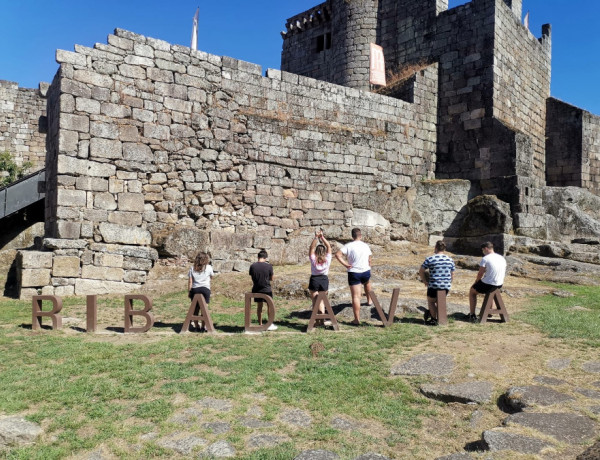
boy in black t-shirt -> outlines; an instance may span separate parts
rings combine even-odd
[[[252,293],[261,293],[273,297],[271,285],[270,283],[273,278],[273,270],[272,265],[267,262],[268,255],[265,250],[261,250],[258,254],[258,261],[250,266],[249,273],[253,282]],[[262,313],[264,300],[260,299],[255,299],[257,306],[258,325],[262,325]],[[276,325],[272,324],[268,329],[270,331],[278,329]]]

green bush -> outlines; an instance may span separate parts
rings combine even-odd
[[[8,173],[8,175],[4,175],[0,179],[0,186],[5,186],[21,178],[25,175],[26,170],[32,166],[32,162],[27,162],[20,166],[15,162],[11,154],[7,151],[0,153],[0,171]]]

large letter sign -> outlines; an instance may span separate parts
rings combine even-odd
[[[41,328],[42,324],[42,317],[50,317],[52,321],[52,329],[60,329],[62,326],[62,317],[60,313],[63,307],[61,299],[53,295],[44,295],[40,296],[32,296],[32,330],[37,330]],[[44,300],[52,302],[53,306],[52,311],[42,311],[42,303]]]
[[[125,305],[125,321],[124,332],[127,333],[129,332],[134,333],[146,332],[154,325],[154,318],[150,311],[152,308],[152,302],[146,295],[126,295],[124,303]],[[146,320],[146,325],[142,327],[133,327],[133,316],[143,316]],[[142,300],[145,306],[145,308],[141,310],[133,310],[133,300]]]

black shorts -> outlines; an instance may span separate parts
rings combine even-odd
[[[328,291],[329,282],[327,275],[311,275],[309,282],[309,290],[314,292],[318,291],[319,292],[324,292]]]
[[[370,281],[371,273],[369,269],[368,271],[360,273],[348,272],[348,283],[350,286],[362,284],[365,284]]]
[[[272,298],[273,298],[273,296],[272,291],[266,292],[255,292],[253,289],[252,293],[257,293],[264,294]],[[260,298],[254,298],[254,302],[257,303],[262,302],[266,302],[264,299]]]
[[[205,287],[199,287],[197,288],[192,288],[189,292],[189,298],[193,300],[193,299],[196,294],[200,294],[203,296],[206,303],[208,305],[210,301],[210,297],[211,293],[210,289],[209,289]],[[200,307],[197,303],[195,307],[194,314],[196,316],[198,316],[200,311]]]
[[[482,294],[486,294],[496,289],[498,289],[502,287],[502,285],[498,286],[491,285],[483,282],[479,280],[472,286],[478,293]]]
[[[428,288],[427,291],[427,297],[436,299],[437,297],[437,292],[442,290],[446,292],[446,296],[448,294],[449,290],[450,289],[442,289],[432,288]]]

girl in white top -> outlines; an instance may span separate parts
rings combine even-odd
[[[211,292],[210,287],[211,278],[214,276],[213,267],[209,264],[210,260],[208,253],[201,252],[195,257],[194,265],[190,268],[188,276],[188,282],[189,298],[193,299],[195,295],[199,294],[203,296],[206,304],[209,304]],[[206,329],[203,321],[200,328],[198,321],[194,321],[196,329],[203,333]],[[199,307],[197,304],[195,310],[195,315],[199,315]]]
[[[315,237],[311,243],[309,250],[309,257],[311,264],[311,276],[309,282],[309,290],[312,300],[314,309],[314,303],[320,291],[328,293],[328,273],[332,258],[332,253],[331,246],[324,236],[322,230],[315,231]],[[324,305],[321,301],[318,307],[319,313],[324,313]],[[323,326],[324,320],[317,320],[315,323],[316,326]]]

